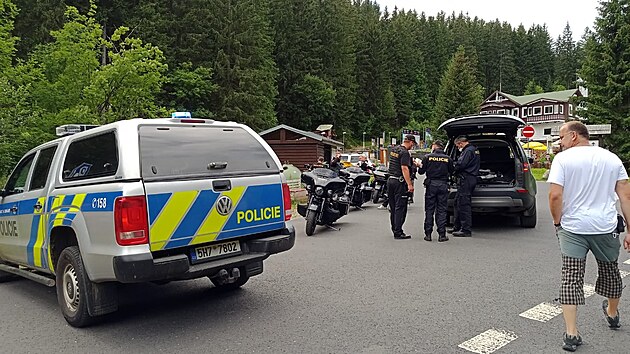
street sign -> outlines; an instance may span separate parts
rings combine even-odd
[[[600,124],[598,125],[586,125],[590,135],[606,135],[611,134],[611,125],[609,124]],[[559,130],[560,126],[555,126],[557,127],[552,127],[551,134],[553,136],[558,136],[559,134]]]
[[[534,136],[535,132],[534,128],[531,126],[525,126],[522,130],[522,135],[527,138],[530,138]]]

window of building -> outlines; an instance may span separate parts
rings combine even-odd
[[[544,113],[545,115],[549,115],[553,114],[553,106],[551,105],[547,105],[549,106],[544,106]]]
[[[551,135],[551,128],[544,128],[543,133],[543,135]]]
[[[116,138],[114,131],[107,133],[94,136],[72,142],[69,146],[63,167],[63,181],[80,180],[114,175],[118,168],[118,154]]]
[[[497,114],[505,114],[506,113],[504,109],[500,109],[502,110],[497,110]]]
[[[542,107],[533,107],[533,115],[541,115],[542,113]]]
[[[564,114],[564,105],[560,104],[562,105],[559,105],[559,114]]]
[[[517,116],[519,116],[518,112],[519,114],[519,109],[517,108],[513,108],[512,111],[512,115],[519,117]]]
[[[554,105],[554,114],[558,114],[559,112],[559,105]]]
[[[571,104],[569,104],[569,115],[572,115],[573,113],[573,105]]]
[[[523,108],[522,109],[522,116],[523,118],[528,116],[527,113],[527,108],[525,107]]]
[[[528,107],[528,116],[532,116],[533,115],[532,111],[532,107]]]

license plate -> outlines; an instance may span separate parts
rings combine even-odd
[[[195,261],[205,260],[222,256],[226,255],[239,253],[241,252],[240,243],[238,240],[229,242],[196,248],[192,250],[191,255],[192,260]]]

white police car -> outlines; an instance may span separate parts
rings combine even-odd
[[[81,327],[91,323],[94,317],[117,310],[116,283],[157,282],[208,277],[217,288],[228,289],[239,288],[252,276],[263,273],[263,261],[270,255],[288,250],[294,245],[295,231],[290,223],[291,207],[289,191],[278,158],[264,140],[248,127],[240,124],[192,118],[189,114],[175,114],[169,119],[133,119],[96,127],[73,125],[58,128],[57,134],[66,136],[41,145],[27,153],[17,165],[0,194],[0,281],[19,275],[56,288],[63,315],[71,325]]]

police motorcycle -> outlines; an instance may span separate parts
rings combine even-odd
[[[373,188],[369,185],[369,181],[372,176],[358,167],[352,166],[343,169],[347,173],[339,176],[347,182],[346,193],[350,201],[350,205],[359,208],[361,208],[364,203],[368,202],[371,198]]]
[[[388,172],[388,168],[384,165],[379,165],[373,172],[374,181],[373,184],[372,194],[371,196],[372,202],[376,204],[380,202],[381,198],[386,199],[387,197],[387,181],[389,176]]]
[[[343,216],[347,214],[349,206],[349,197],[345,194],[346,186],[346,181],[338,176],[346,176],[348,173],[342,170],[338,173],[328,168],[314,168],[301,174],[301,180],[305,187],[308,193],[308,204],[298,204],[297,210],[300,215],[306,218],[306,235],[309,236],[313,235],[316,225],[324,225],[331,229],[338,230],[330,225]]]

